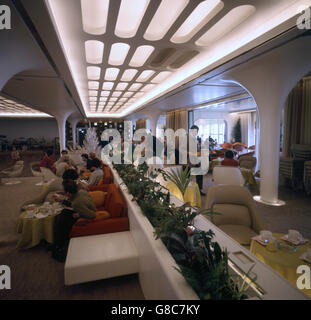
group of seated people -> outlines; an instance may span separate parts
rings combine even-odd
[[[97,185],[100,179],[103,178],[104,174],[103,170],[101,169],[102,163],[96,156],[96,154],[92,152],[89,155],[85,153],[81,155],[83,165],[77,165],[73,162],[68,154],[68,150],[62,150],[60,158],[55,162],[53,156],[53,151],[49,149],[45,153],[43,158],[39,164],[39,169],[42,167],[49,169],[58,177],[62,177],[65,171],[71,169],[77,170],[82,180],[90,186]]]

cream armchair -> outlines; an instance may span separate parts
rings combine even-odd
[[[253,237],[260,233],[260,231],[265,229],[264,225],[261,220],[257,212],[254,201],[248,189],[242,186],[222,185],[218,185],[209,188],[207,195],[207,208],[212,209],[213,211],[222,214],[212,216],[211,221],[222,230],[242,245],[249,246],[252,238]]]

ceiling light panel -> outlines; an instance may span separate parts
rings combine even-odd
[[[89,40],[85,42],[85,49],[86,59],[87,63],[94,64],[101,64],[103,59],[104,45],[104,43],[100,41],[94,40]]]
[[[110,91],[102,91],[101,94],[102,97],[108,97],[110,95]]]
[[[149,91],[155,87],[157,85],[153,84],[149,84],[145,86],[141,89],[141,91],[145,92]]]
[[[98,80],[100,79],[101,69],[100,67],[90,66],[88,67],[87,68],[87,75],[89,80]]]
[[[139,88],[144,84],[139,83],[135,83],[131,85],[128,90],[131,91],[135,91],[139,90]]]
[[[242,23],[254,13],[256,9],[253,5],[243,5],[237,7],[233,9],[212,27],[201,37],[196,41],[196,45],[201,46],[207,46],[212,44],[230,32]]]
[[[154,50],[154,47],[149,45],[142,45],[144,46],[139,46],[136,50],[129,64],[130,66],[135,67],[139,67],[143,66],[146,61]]]
[[[106,31],[107,19],[109,7],[109,0],[81,0],[82,22],[83,26],[83,30],[88,33],[94,35],[103,35]]]
[[[119,85],[116,86],[116,90],[120,90],[121,91],[125,90],[128,85],[129,84],[125,82],[121,82],[117,84]]]
[[[99,82],[97,81],[89,81],[88,84],[88,88],[91,90],[98,90],[99,88]]]
[[[146,70],[142,72],[136,80],[138,82],[145,82],[156,72],[152,70]]]
[[[114,85],[114,82],[104,82],[102,86],[102,89],[105,90],[111,90]]]
[[[97,97],[98,93],[98,91],[94,90],[89,90],[89,96],[92,97]]]
[[[130,81],[134,78],[138,71],[139,70],[133,69],[126,69],[123,74],[121,78],[121,81]]]
[[[166,79],[167,77],[171,75],[171,72],[167,71],[165,71],[160,73],[155,77],[153,78],[151,82],[156,83],[160,83]]]
[[[143,37],[147,40],[154,41],[162,39],[178,17],[185,8],[189,2],[189,0],[162,0],[162,1],[158,9],[152,19]]]
[[[193,11],[173,36],[171,39],[172,42],[177,43],[183,43],[188,41],[205,25],[224,8],[224,4],[221,0],[207,0],[200,3]]]
[[[106,71],[105,76],[105,80],[110,80],[112,81],[116,79],[120,70],[117,68],[107,68]]]
[[[109,64],[114,65],[122,65],[128,53],[130,47],[128,44],[124,43],[114,43],[111,47],[110,55],[108,61]]]
[[[116,36],[123,38],[130,38],[135,36],[140,24],[143,17],[150,1],[151,0],[122,0],[119,11],[116,25],[115,32]]]

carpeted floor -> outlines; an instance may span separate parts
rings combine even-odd
[[[67,287],[64,286],[64,264],[58,262],[51,258],[51,253],[46,250],[46,244],[43,243],[34,248],[26,250],[19,250],[15,248],[19,236],[15,230],[17,218],[20,213],[20,207],[23,202],[33,197],[35,193],[40,192],[40,187],[34,185],[41,180],[35,177],[26,178],[25,177],[10,179],[3,179],[4,183],[9,181],[16,180],[21,181],[21,184],[11,185],[0,185],[0,265],[7,265],[11,268],[12,284],[12,290],[0,290],[0,300],[7,299],[17,300],[40,299],[47,299],[51,300],[58,299],[62,300],[69,299],[81,299],[86,300],[91,299],[102,300],[142,300],[144,297],[138,282],[138,277],[134,275],[127,276]]]

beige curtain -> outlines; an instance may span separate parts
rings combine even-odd
[[[311,144],[311,78],[309,78],[303,80],[303,97],[302,101],[301,120],[301,124],[300,143],[303,144]]]
[[[175,111],[167,112],[166,115],[166,128],[169,128],[174,130],[175,131],[181,128],[186,129],[184,130],[188,131],[188,111],[186,110],[179,110]]]
[[[290,156],[290,151],[292,143],[293,144],[299,143],[299,129],[298,131],[300,121],[299,110],[301,106],[302,98],[302,81],[296,85],[290,93],[288,97],[285,105],[284,114],[284,131],[283,144],[283,148],[282,152],[283,156],[288,157]]]
[[[146,129],[146,119],[140,119],[136,121],[136,130],[141,129]]]

